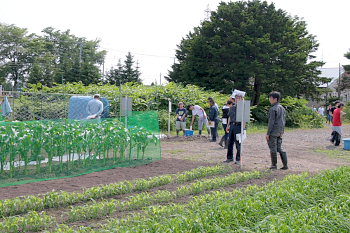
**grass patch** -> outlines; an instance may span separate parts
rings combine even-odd
[[[164,152],[172,154],[173,155],[183,152],[183,150],[181,149],[177,149],[179,150],[167,150]]]
[[[350,160],[350,151],[346,150],[345,151],[342,147],[338,147],[331,150],[318,148],[313,151],[318,154],[321,154],[329,158],[336,158]]]

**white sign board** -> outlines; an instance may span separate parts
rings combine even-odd
[[[2,85],[0,85],[0,96],[2,96]]]
[[[121,102],[121,116],[132,116],[132,98],[126,97],[122,97]]]
[[[236,122],[242,122],[242,110],[243,112],[243,118],[244,122],[249,122],[250,120],[250,101],[248,100],[244,100],[246,101],[241,100],[236,102],[237,105],[236,110]]]

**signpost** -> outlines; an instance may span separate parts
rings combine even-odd
[[[248,100],[244,101],[245,92],[241,91],[235,89],[232,95],[234,96],[239,93],[240,94],[242,94],[243,100],[241,101],[236,101],[237,106],[236,111],[236,120],[237,122],[241,122],[241,132],[240,136],[241,140],[240,153],[241,158],[240,159],[240,168],[242,168],[242,162],[243,158],[242,154],[243,150],[243,144],[244,136],[243,138],[244,128],[244,122],[249,122],[250,120],[250,101]]]
[[[170,137],[170,116],[172,108],[171,101],[169,101],[169,111],[168,115],[169,113],[168,118],[168,137]]]

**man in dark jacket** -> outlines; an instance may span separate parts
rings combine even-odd
[[[287,162],[287,156],[286,152],[282,150],[281,146],[282,142],[282,136],[284,132],[285,121],[286,117],[286,112],[282,105],[281,106],[279,102],[280,98],[280,93],[275,91],[274,91],[269,94],[269,101],[272,105],[269,111],[269,117],[268,128],[266,138],[268,145],[270,149],[271,159],[272,164],[270,169],[277,169],[277,153],[279,151],[283,165],[281,169],[285,170],[288,169]]]
[[[229,111],[229,117],[228,124],[226,130],[227,133],[229,133],[228,136],[229,140],[228,141],[227,160],[223,163],[228,163],[233,162],[233,147],[235,143],[237,151],[236,155],[236,159],[235,164],[239,164],[240,160],[240,146],[241,146],[238,140],[237,139],[236,135],[241,133],[241,122],[237,122],[236,119],[236,104],[233,104]],[[243,98],[242,94],[236,94],[235,97],[235,101],[239,101],[243,100]],[[243,122],[243,129],[245,129],[246,122]]]
[[[218,114],[218,109],[216,105],[215,106],[215,101],[212,99],[210,99],[209,102],[210,106],[209,113],[209,123],[210,125],[213,121],[215,126],[210,128],[211,130],[212,139],[208,140],[211,142],[216,142],[217,136],[217,130],[219,121]]]

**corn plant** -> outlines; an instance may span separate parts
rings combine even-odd
[[[38,213],[34,211],[24,216],[19,217],[15,216],[7,217],[1,222],[0,227],[1,232],[6,233],[16,233],[21,231],[24,232],[33,231],[37,231],[46,229],[50,227],[54,224],[56,223],[56,219],[54,217],[48,216],[45,212],[39,213]]]

